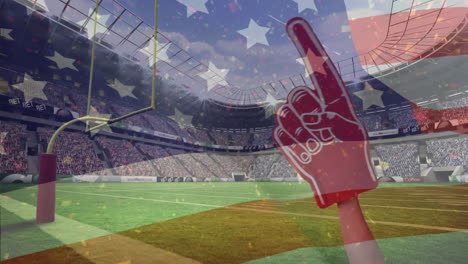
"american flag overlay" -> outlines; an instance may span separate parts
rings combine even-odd
[[[255,264],[278,263],[467,263],[468,227],[468,0],[0,0],[0,262],[5,263],[108,263],[125,264],[148,263],[236,263]]]

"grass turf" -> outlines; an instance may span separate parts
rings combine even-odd
[[[57,184],[57,214],[113,232],[118,232],[122,235],[205,263],[238,263],[266,257],[301,248],[316,247],[327,247],[332,248],[342,245],[336,206],[323,210],[317,208],[312,200],[309,185],[302,183],[267,183],[196,183],[134,184],[130,183],[98,184]],[[369,192],[360,197],[368,223],[378,239],[444,233],[450,231],[443,228],[468,229],[468,199],[466,186],[398,184],[384,184],[380,189]],[[67,258],[67,263],[83,263],[77,257],[75,262],[70,257],[70,247],[62,247],[30,255],[36,260],[54,256],[56,260]],[[22,202],[34,205],[36,186],[29,187],[3,193]],[[8,224],[13,217],[6,215],[2,220],[2,226]],[[392,248],[402,248],[403,243],[396,243]],[[382,224],[389,221],[394,224]]]

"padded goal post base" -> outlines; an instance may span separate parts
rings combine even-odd
[[[41,154],[40,157],[38,185],[38,192],[36,216],[36,223],[48,223],[54,221],[55,211],[56,189],[56,168],[57,156],[54,154]]]

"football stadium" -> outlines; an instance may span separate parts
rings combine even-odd
[[[35,264],[242,263],[249,264],[284,263],[468,263],[468,2],[464,0],[255,0],[0,0],[0,263],[22,263]]]

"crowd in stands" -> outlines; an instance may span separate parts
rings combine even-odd
[[[190,173],[164,148],[160,146],[154,145],[150,145],[141,143],[137,143],[136,146],[145,154],[150,158],[156,169],[161,176],[168,177],[185,177],[190,176]]]
[[[170,128],[164,118],[158,115],[154,112],[148,112],[150,113],[145,113],[142,115],[148,122],[153,130],[165,133],[171,134],[175,133],[171,127]]]
[[[157,176],[154,168],[151,162],[144,159],[142,155],[138,151],[131,143],[125,140],[108,138],[108,137],[99,136],[95,139],[103,149],[107,150],[107,154],[110,154],[109,160],[111,163],[116,174],[122,176]]]
[[[225,145],[259,145],[272,144],[271,131],[269,130],[262,133],[255,133],[251,140],[250,135],[236,134],[231,134],[219,132],[208,132],[200,129],[192,128],[185,128],[163,115],[153,111],[134,116],[121,121],[125,123],[143,128],[147,128],[166,133],[180,136],[190,141],[197,141],[210,144]],[[87,95],[77,90],[70,89],[66,89],[64,85],[52,83],[47,83],[43,90],[46,98],[33,98],[32,101],[36,103],[42,103],[72,110],[77,112],[82,116],[86,115],[87,109]],[[424,116],[420,122],[416,121],[415,115],[425,115],[424,111],[415,114],[412,108],[387,112],[388,116],[383,117],[383,113],[367,115],[363,115],[359,117],[362,123],[366,126],[368,131],[375,131],[394,128],[410,128],[424,125]],[[109,115],[113,117],[121,116],[136,110],[125,100],[119,103],[114,102],[113,100],[103,96],[93,95],[91,99],[91,103],[98,113],[104,115]],[[441,109],[448,109],[441,118],[449,120],[468,116],[468,97],[461,97],[436,103],[438,105],[424,105],[428,108]],[[14,97],[20,98],[24,100],[23,92],[10,85],[7,95]],[[18,75],[16,83],[21,82],[23,77]]]
[[[137,126],[143,128],[149,128],[150,124],[143,117],[143,115],[137,115],[124,119],[122,122],[126,123],[130,125]],[[117,115],[115,116],[123,116],[130,113],[135,111],[136,110],[117,104],[112,104],[111,107],[115,112]]]
[[[52,151],[57,155],[57,173],[67,175],[82,175],[86,174],[99,175],[106,175],[105,167],[103,161],[100,160],[93,149],[92,143],[87,134],[79,131],[64,131],[57,137]],[[40,142],[45,150],[55,130],[51,128],[43,127],[39,127],[37,130]]]
[[[296,173],[280,153],[247,155],[212,153],[192,153],[185,150],[141,143],[133,144],[125,140],[99,136],[94,137],[97,144],[95,147],[88,135],[82,132],[68,130],[61,133],[54,146],[54,151],[58,156],[58,174],[77,175],[86,175],[153,176],[211,178],[209,177],[230,178],[233,172],[248,173],[249,178],[278,178],[295,177]],[[403,143],[401,144],[388,144],[376,145],[373,151],[380,159],[385,176],[419,176],[418,143]],[[5,135],[0,148],[1,173],[8,172],[27,173],[27,160],[25,148],[26,136],[26,126],[15,123],[0,121],[0,131]],[[468,137],[461,136],[445,139],[435,139],[426,141],[428,154],[430,158],[430,166],[442,167],[451,166],[468,166]],[[50,128],[38,127],[37,132],[43,151],[55,129]],[[96,147],[101,148],[112,167],[112,171],[106,169],[105,162],[98,158]]]
[[[205,131],[200,129],[192,128],[187,128],[187,132],[192,135],[192,137],[196,139],[198,141],[206,143],[213,143],[213,140],[209,137],[208,132]]]
[[[193,158],[193,156],[187,152],[175,149],[168,149],[168,152],[177,160],[182,163],[184,167],[188,169],[193,176],[199,178],[204,178],[209,177],[207,178],[216,177],[222,177],[220,176],[214,175],[208,167],[202,162]]]
[[[272,130],[268,130],[263,132],[253,134],[252,146],[253,145],[261,145],[272,144],[273,140],[272,139]]]
[[[370,133],[372,131],[376,131],[383,130],[384,129],[382,125],[382,116],[380,115],[372,114],[374,115],[359,116],[359,118],[362,123],[367,129]]]
[[[270,173],[269,178],[281,178],[296,177],[297,173],[292,167],[289,163],[284,157],[283,155],[279,154],[278,153],[279,158],[278,158],[277,162],[275,162],[271,169]]]
[[[256,157],[253,164],[252,169],[249,173],[249,177],[254,178],[265,178],[269,177],[270,171],[273,166],[277,161],[279,159],[279,155],[277,154],[266,154],[264,155],[260,155],[256,156]]]
[[[415,143],[404,143],[400,144],[392,144],[378,145],[374,147],[378,155],[382,162],[381,165],[384,171],[384,175],[389,177],[396,176],[420,176],[420,171],[419,166],[417,144]]]
[[[253,162],[254,158],[253,156],[241,155],[229,154],[231,155],[222,154],[218,154],[210,153],[209,156],[214,160],[223,166],[230,176],[231,173],[243,173],[241,172],[247,173],[250,166]]]
[[[0,173],[23,173],[27,172],[27,155],[25,141],[26,143],[26,126],[21,124],[10,122],[6,122],[0,119]]]
[[[250,138],[251,140],[251,134],[229,134],[231,138],[230,142],[229,140],[229,145],[242,146],[246,146],[251,145]]]
[[[432,155],[430,166],[440,167],[453,166],[468,166],[468,137],[457,137],[455,138],[430,140],[426,142],[427,144],[427,149],[428,153]]]
[[[408,109],[406,110],[395,111],[389,112],[389,119],[393,121],[398,126],[395,128],[407,128],[418,127],[418,121],[414,118],[414,114],[412,110]]]
[[[268,154],[260,155],[256,156],[255,160],[254,160],[252,168],[249,172],[249,178],[283,178],[296,177],[297,174],[286,159],[279,153],[274,154]]]
[[[217,177],[223,178],[228,177],[232,174],[231,173],[227,171],[223,164],[221,164],[210,157],[210,155],[206,153],[191,153],[191,156],[195,159],[202,163]]]
[[[215,141],[215,144],[218,145],[228,145],[228,135],[227,133],[211,131],[210,134]]]

